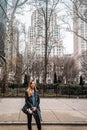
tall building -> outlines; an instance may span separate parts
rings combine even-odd
[[[75,11],[76,9],[75,7],[79,7],[78,8],[78,12],[77,12],[80,16],[79,18],[76,14],[75,12],[74,15],[74,23],[73,25],[74,29],[74,33],[75,31],[78,35],[74,34],[74,55],[77,57],[81,55],[83,51],[86,51],[87,49],[87,44],[86,40],[85,41],[83,38],[85,38],[85,40],[87,37],[87,21],[86,23],[87,15],[87,0],[80,1],[78,0],[76,4],[76,5],[74,8]],[[81,39],[79,36],[84,37],[82,38]],[[79,3],[80,2],[82,3]]]
[[[5,41],[6,27],[6,18],[5,13],[7,9],[7,1],[5,0],[0,0],[0,55],[5,56],[5,51],[4,53],[5,49]]]
[[[86,52],[87,48],[87,0],[81,0],[83,1],[77,0],[77,2],[74,7],[73,11],[74,13],[73,12],[74,16],[74,20],[73,24],[74,22],[73,26],[75,34],[74,35],[74,56],[76,59],[78,65],[79,71],[80,69],[79,73],[78,82],[80,82],[79,80],[81,75],[82,75],[86,74],[83,72],[84,68],[83,69],[82,65],[81,61],[82,63],[81,57],[83,54],[83,52]],[[84,63],[85,65],[85,60]],[[87,80],[86,77],[85,79]]]
[[[29,35],[28,39],[29,37],[28,48],[26,48],[30,50],[27,52],[31,52],[31,53],[35,51],[36,55],[38,55],[42,57],[44,57],[45,53],[45,24],[44,20],[43,11],[42,13],[40,8],[39,10],[35,10],[32,14],[31,19],[31,26],[29,28]],[[49,19],[51,11],[51,9],[48,9],[48,27],[49,25],[48,30],[48,55],[50,55],[50,57],[57,56],[62,56],[63,54],[63,46],[62,41],[60,37],[60,32],[59,25],[57,23],[57,18],[56,18],[57,16],[54,10],[52,14],[52,15],[50,19],[49,21]]]
[[[28,36],[27,51],[26,49],[27,53],[26,52],[27,56],[27,62],[31,63],[29,56],[30,54],[30,56],[34,55],[33,59],[34,61],[34,57],[36,59],[38,59],[38,57],[42,59],[45,57],[45,22],[44,15],[45,11],[45,9],[43,14],[43,11],[41,9],[37,9],[39,10],[35,10],[32,14],[31,19],[31,26],[29,28]],[[48,39],[47,54],[49,57],[49,62],[47,68],[48,73],[47,76],[47,83],[49,80],[52,84],[52,81],[54,73],[53,71],[54,67],[54,63],[52,62],[50,64],[50,58],[51,60],[52,61],[52,59],[56,57],[60,57],[63,56],[63,43],[61,39],[60,33],[60,29],[58,24],[57,23],[57,16],[54,10],[52,10],[50,9],[52,8],[48,8],[47,17],[48,15],[47,19],[48,19],[47,25],[48,29],[47,31],[48,33],[47,37],[48,35],[47,41]],[[41,83],[43,79],[43,75],[41,71],[40,78]],[[50,13],[51,15],[51,16],[50,18]],[[51,12],[51,11],[52,11],[52,15]],[[34,74],[33,71],[32,73]],[[29,63],[28,65],[30,65]]]

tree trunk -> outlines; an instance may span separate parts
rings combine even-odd
[[[44,84],[46,84],[47,74],[47,53],[48,39],[48,0],[46,0],[46,13],[45,26],[45,66],[44,79]]]
[[[2,86],[1,90],[3,94],[4,94],[6,90],[6,86],[8,82],[7,75],[8,75],[7,72],[7,64],[6,59],[2,56],[0,54],[0,58],[2,58],[4,62],[3,75],[2,82]]]

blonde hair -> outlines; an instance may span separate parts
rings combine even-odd
[[[29,81],[27,92],[28,92],[28,96],[31,96],[32,94],[32,90],[31,85],[33,81],[34,83],[34,80],[30,80],[30,83]],[[35,85],[34,91],[38,91],[37,90]]]

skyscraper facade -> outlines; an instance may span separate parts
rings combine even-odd
[[[78,15],[78,17],[75,13],[74,15],[75,19],[74,20],[74,24],[73,25],[75,34],[74,35],[74,55],[77,57],[81,55],[82,53],[83,52],[87,50],[87,41],[86,43],[87,35],[87,21],[86,23],[87,15],[87,0],[83,0],[83,2],[82,0],[80,4],[79,2],[81,1],[77,1],[77,3],[76,7],[78,7],[78,13],[77,11]],[[75,7],[74,10],[76,10]]]
[[[39,56],[44,57],[45,53],[45,23],[44,19],[43,12],[42,13],[40,8],[39,10],[35,10],[32,14],[31,19],[31,26],[29,28],[29,34],[28,36],[29,40],[28,44],[29,52],[31,52],[31,53],[35,51],[36,55],[41,55]],[[60,32],[59,25],[57,23],[57,16],[54,10],[52,14],[50,18],[51,9],[49,9],[48,12],[48,22],[47,24],[48,28],[47,32],[48,30],[48,45],[47,49],[48,48],[47,52],[49,53],[47,53],[50,57],[57,56],[62,56],[63,54],[63,46],[62,41],[60,37]]]

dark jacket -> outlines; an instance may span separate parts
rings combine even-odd
[[[32,109],[33,108],[31,107],[36,107],[36,111],[33,113],[35,117],[36,116],[38,115],[41,121],[41,113],[39,103],[40,105],[40,99],[39,95],[35,90],[35,105],[33,106],[32,98],[32,94],[31,96],[28,96],[28,92],[26,90],[25,95],[25,103],[27,104],[28,108]]]

